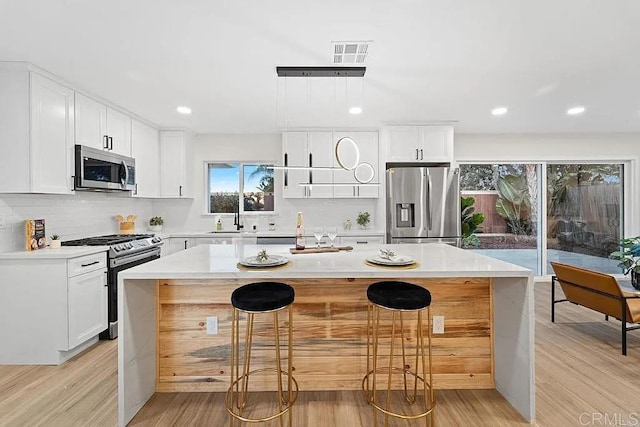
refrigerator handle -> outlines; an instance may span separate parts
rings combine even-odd
[[[427,171],[427,189],[428,207],[427,212],[428,216],[427,220],[428,224],[428,229],[431,230],[432,228],[432,186],[431,177],[429,173]]]

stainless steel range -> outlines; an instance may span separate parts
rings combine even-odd
[[[148,234],[138,234],[120,235],[115,234],[61,242],[63,246],[109,246],[108,255],[108,312],[109,328],[99,335],[102,338],[115,339],[118,335],[117,290],[117,274],[121,271],[160,258],[161,245],[163,244],[162,238]]]

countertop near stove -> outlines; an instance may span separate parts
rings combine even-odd
[[[64,247],[53,249],[47,247],[47,248],[31,251],[23,251],[0,253],[0,260],[41,259],[69,259],[87,255],[91,255],[97,253],[109,251],[109,246],[62,246]]]

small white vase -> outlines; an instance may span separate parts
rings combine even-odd
[[[150,227],[149,225],[149,230],[155,232],[161,232],[163,228],[163,226],[161,225],[151,225]]]
[[[61,240],[50,240],[50,241],[49,247],[52,249],[56,249],[61,247]]]

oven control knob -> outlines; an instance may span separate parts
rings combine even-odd
[[[114,246],[114,251],[118,252],[120,251],[120,247],[118,246]]]

